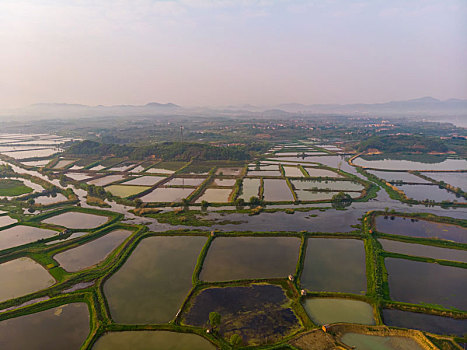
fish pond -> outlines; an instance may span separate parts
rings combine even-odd
[[[402,172],[380,171],[376,171],[370,170],[367,172],[378,177],[379,178],[384,180],[388,182],[396,182],[400,181],[410,183],[431,183],[427,180],[423,179],[420,177],[410,173],[406,172]]]
[[[467,333],[467,319],[458,319],[440,316],[392,309],[383,309],[383,319],[385,324],[389,326],[395,327],[410,328],[432,333],[439,334],[454,335],[462,337]]]
[[[422,174],[433,179],[437,181],[443,181],[455,187],[456,187],[460,188],[467,192],[467,173],[463,172],[459,172],[451,173],[441,172],[443,173],[424,173]]]
[[[58,234],[58,232],[52,230],[39,228],[31,226],[19,225],[6,229],[0,231],[0,250],[7,249],[18,246],[38,241],[39,240],[51,237]]]
[[[170,187],[160,187],[147,194],[140,198],[144,202],[180,202],[184,198],[188,197],[195,189],[194,188]]]
[[[74,272],[96,264],[103,260],[133,232],[125,230],[114,230],[101,237],[72,249],[67,250],[54,256],[54,258],[66,271]]]
[[[147,186],[136,186],[116,185],[112,185],[105,187],[105,190],[111,193],[112,195],[124,198],[138,194],[149,189],[151,187]]]
[[[207,188],[204,192],[195,202],[197,203],[201,203],[202,201],[206,201],[212,203],[224,203],[229,201],[229,197],[232,190],[231,188],[226,189],[216,188]]]
[[[431,258],[464,262],[467,263],[467,250],[451,249],[419,244],[407,243],[393,240],[379,239],[379,241],[385,251],[408,255],[418,256]]]
[[[304,288],[313,291],[324,291],[354,293],[365,293],[367,284],[366,274],[365,251],[363,241],[354,239],[339,239],[317,238],[308,239],[303,271],[301,277],[301,283]]]
[[[388,170],[419,170],[423,171],[430,170],[463,170],[467,169],[467,160],[461,159],[454,159],[450,158],[446,159],[443,157],[431,157],[428,162],[423,162],[414,160],[396,159],[390,157],[386,157],[382,160],[380,156],[371,157],[373,156],[366,156],[365,159],[361,157],[358,157],[352,162],[356,165],[370,168]],[[417,159],[417,157],[413,157],[413,159]]]
[[[221,314],[221,321],[219,332],[224,338],[229,339],[234,334],[240,334],[244,344],[253,345],[259,345],[275,343],[284,337],[299,330],[301,326],[294,312],[289,308],[290,300],[286,297],[285,292],[280,286],[257,284],[246,286],[204,289],[191,300],[191,306],[184,316],[183,323],[200,327],[208,327],[209,313],[213,311]]]
[[[29,315],[14,318],[6,320],[0,322],[0,343],[3,349],[45,349],[50,350],[73,349],[79,349],[86,339],[89,332],[89,314],[87,305],[84,303],[75,303],[61,306]]]
[[[104,334],[95,344],[92,349],[95,350],[129,350],[133,349],[144,350],[160,349],[181,350],[206,350],[215,349],[217,348],[204,338],[194,334],[170,332],[168,331],[125,331],[121,332],[112,332]]]
[[[260,179],[250,179],[246,178],[244,179],[243,180],[241,194],[239,197],[246,201],[249,201],[251,197],[255,196],[256,197],[258,196],[260,184]]]
[[[466,201],[463,197],[458,197],[453,193],[443,188],[440,188],[436,185],[415,185],[410,184],[406,185],[397,185],[397,187],[405,193],[407,197],[420,201],[427,200],[434,200],[435,202],[450,201],[455,201],[462,202]]]
[[[110,217],[80,212],[71,211],[50,217],[41,221],[44,223],[61,226],[72,229],[90,229],[95,228],[102,225],[108,221]]]
[[[192,286],[192,275],[200,252],[206,241],[206,237],[184,236],[159,236],[146,238],[140,242],[131,255],[121,268],[104,283],[104,293],[107,299],[112,319],[118,323],[133,324],[166,323],[174,318]]]
[[[373,307],[369,304],[365,302],[356,300],[339,298],[306,298],[304,305],[305,309],[308,315],[315,324],[321,325],[341,322],[354,323],[369,325],[374,325],[375,321],[373,313]]]
[[[325,169],[315,168],[310,167],[306,167],[305,169],[311,178],[312,177],[331,177],[338,178],[342,177],[342,176],[333,171]]]
[[[278,201],[293,201],[294,199],[292,192],[287,184],[286,180],[280,179],[264,179],[264,200],[273,202]]]
[[[196,187],[200,185],[207,178],[202,177],[194,178],[187,178],[177,177],[179,178],[174,178],[169,181],[164,185],[169,186],[192,186]]]
[[[448,308],[453,307],[463,310],[467,310],[467,300],[464,295],[467,295],[467,269],[430,263],[421,262],[403,259],[385,258],[385,264],[388,274],[388,280],[390,295],[393,300],[418,304],[424,303],[441,305]]]
[[[414,218],[395,216],[377,216],[375,219],[376,229],[380,232],[390,234],[414,237],[449,240],[460,243],[467,243],[467,228],[455,225],[446,224],[425,220],[421,220]]]
[[[39,264],[29,258],[21,258],[5,262],[0,264],[0,281],[2,281],[2,286],[0,289],[0,302],[32,293],[46,288],[54,284],[56,282],[49,273]]]
[[[324,181],[290,180],[295,188],[301,190],[307,190],[316,189],[321,190],[344,191],[360,191],[364,188],[361,184],[350,181]]]
[[[123,183],[125,185],[131,185],[148,186],[152,186],[156,184],[165,179],[166,179],[166,177],[160,176],[143,176],[139,177]]]
[[[217,237],[212,243],[205,258],[200,276],[200,279],[207,281],[220,281],[244,279],[271,278],[285,278],[290,274],[294,275],[298,258],[301,240],[293,237]]]
[[[105,186],[111,183],[124,179],[124,176],[122,175],[110,175],[102,177],[89,181],[88,184],[92,185],[101,186]]]

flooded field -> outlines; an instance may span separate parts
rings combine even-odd
[[[56,231],[29,226],[22,225],[18,225],[13,227],[0,231],[0,250],[6,249],[30,243],[35,242],[41,239],[48,238],[58,234],[58,232]]]
[[[311,291],[324,291],[343,292],[360,294],[365,292],[367,284],[366,279],[366,272],[365,253],[363,241],[354,239],[338,239],[316,238],[309,238],[308,242],[304,267],[301,277],[301,283],[303,287]]]
[[[247,176],[269,176],[278,177],[282,176],[281,172],[278,170],[268,170],[260,171],[254,170],[250,171],[250,169],[247,173]]]
[[[291,274],[294,276],[299,253],[300,239],[291,237],[219,237],[214,240],[209,249],[199,278],[206,281],[221,281],[243,279],[270,278],[285,278]]]
[[[406,172],[398,172],[384,171],[380,171],[368,170],[367,172],[376,176],[386,181],[391,182],[401,181],[409,183],[431,183],[427,180],[423,179],[420,177],[410,173]]]
[[[68,197],[67,199],[63,194],[59,193],[58,193],[54,196],[41,196],[34,198],[34,202],[37,204],[46,205],[61,202],[68,201]]]
[[[66,176],[72,179],[77,181],[81,181],[89,179],[94,176],[89,174],[83,173],[75,173],[69,172],[65,174],[67,175]]]
[[[342,176],[333,171],[325,169],[315,168],[309,167],[305,167],[305,169],[310,176],[313,177],[328,177],[341,178]]]
[[[303,190],[310,190],[314,188],[320,190],[345,191],[360,191],[364,188],[361,184],[349,181],[324,181],[290,180],[296,189]]]
[[[192,276],[199,253],[206,242],[206,237],[194,237],[181,236],[177,237],[150,237],[141,241],[132,254],[120,269],[104,283],[104,293],[108,302],[112,318],[116,323],[136,324],[159,323],[166,323],[174,318],[182,303],[192,286]]]
[[[63,160],[59,160],[55,166],[52,168],[57,169],[61,169],[73,163],[74,161],[75,160],[71,160],[61,159]]]
[[[146,170],[146,173],[165,174],[170,175],[176,172],[173,170],[166,169],[160,168],[148,168],[150,169]]]
[[[383,216],[377,216],[375,220],[376,228],[379,232],[391,234],[408,236],[413,237],[430,238],[448,240],[460,243],[467,243],[467,229],[460,226],[439,223],[431,221],[395,216],[391,216],[386,218]]]
[[[414,340],[414,339],[406,337],[386,336],[376,336],[364,334],[352,333],[347,333],[342,336],[341,341],[347,345],[351,346],[359,350],[422,350],[425,349]]]
[[[98,263],[103,260],[133,232],[125,230],[116,230],[108,233],[104,236],[79,246],[60,253],[54,256],[54,258],[66,271],[74,272],[89,267]]]
[[[192,186],[196,187],[200,185],[202,182],[206,180],[207,179],[203,177],[201,178],[182,178],[178,177],[180,178],[174,178],[165,184],[167,186]]]
[[[110,175],[89,181],[88,184],[92,185],[101,186],[105,186],[114,182],[124,179],[124,176],[122,175]]]
[[[264,201],[294,201],[293,195],[288,186],[286,180],[280,179],[264,179]]]
[[[395,327],[410,328],[433,333],[438,334],[455,335],[461,337],[467,333],[467,319],[457,319],[434,315],[419,313],[390,309],[383,309],[383,320],[386,325]]]
[[[321,325],[342,322],[363,324],[370,325],[374,325],[375,323],[373,312],[373,307],[369,304],[365,302],[351,299],[331,298],[306,298],[304,305],[305,309],[308,315],[315,324]]]
[[[89,332],[89,317],[88,308],[85,303],[75,303],[60,306],[55,308],[28,315],[10,319],[0,322],[0,336],[2,348],[7,349],[46,349],[50,350],[73,349],[79,349],[86,339]]]
[[[72,211],[53,216],[43,220],[42,222],[55,225],[61,226],[72,229],[88,229],[95,228],[102,225],[108,221],[110,217],[104,216],[91,214],[80,212],[76,212]]]
[[[54,154],[58,153],[62,151],[61,149],[51,148],[47,148],[45,149],[28,150],[22,151],[4,152],[4,154],[8,156],[17,160],[26,159],[31,158],[48,157]]]
[[[436,170],[467,170],[467,160],[461,159],[441,159],[437,162],[424,163],[424,162],[408,160],[392,159],[391,158],[370,160],[359,157],[354,159],[353,163],[364,167],[388,170]]]
[[[125,185],[129,185],[148,186],[152,186],[156,184],[165,179],[166,179],[166,177],[160,176],[143,176],[139,177],[123,183]]]
[[[192,305],[185,315],[183,323],[202,327],[206,325],[209,319],[209,312],[214,311],[220,313],[222,322],[219,333],[228,340],[233,333],[240,334],[244,342],[253,345],[273,343],[294,331],[299,329],[300,325],[296,316],[291,309],[284,306],[288,301],[283,290],[280,286],[255,284],[247,287],[208,288],[202,291],[192,300]]]
[[[426,200],[433,200],[437,202],[448,201],[455,201],[462,202],[467,201],[461,197],[457,197],[454,193],[450,192],[445,189],[441,189],[436,185],[397,185],[397,187],[405,193],[408,198],[410,198],[421,201]]]
[[[159,349],[182,350],[188,349],[193,350],[204,350],[217,349],[210,342],[199,336],[194,334],[187,334],[164,331],[126,331],[122,332],[112,332],[104,334],[95,344],[92,349],[95,350],[124,350],[133,349],[144,350]]]
[[[4,215],[2,216],[0,216],[0,228],[3,227],[13,224],[17,222],[17,220],[10,217],[11,216]],[[0,231],[0,238],[2,234]]]
[[[140,198],[144,202],[180,202],[184,198],[188,197],[195,189],[193,188],[182,188],[178,187],[178,188],[163,187],[161,188],[157,188],[148,194]]]
[[[285,176],[290,177],[304,177],[304,175],[301,170],[297,167],[288,166],[284,166],[283,168],[285,173]]]
[[[236,181],[235,179],[221,179],[217,178],[214,180],[214,184],[218,186],[220,186],[231,187],[235,185]]]
[[[249,201],[252,196],[253,196],[257,197],[259,192],[260,183],[260,179],[251,179],[245,178],[243,180],[241,194],[239,197],[246,201]]]
[[[221,167],[223,168],[218,168],[216,172],[216,175],[223,175],[238,176],[242,172],[243,168],[239,167],[231,167],[227,168],[225,167]]]
[[[105,190],[110,192],[113,195],[124,198],[141,193],[142,192],[152,187],[148,186],[134,186],[128,185],[130,186],[122,185],[112,185],[105,187]]]
[[[210,203],[223,203],[228,202],[230,194],[231,194],[232,190],[231,188],[227,189],[215,188],[207,188],[204,192],[195,202],[196,203],[200,203],[205,200],[206,201]]]
[[[2,286],[0,289],[0,302],[32,293],[46,288],[54,284],[55,281],[51,275],[39,264],[29,258],[21,258],[5,262],[0,264],[0,281],[2,281]],[[1,321],[0,323],[0,335],[1,333]],[[0,344],[2,344],[1,340],[0,336]]]
[[[467,174],[466,172],[462,172],[450,173],[442,172],[444,173],[424,173],[422,174],[433,179],[437,181],[443,181],[455,187],[456,187],[460,188],[467,192]]]
[[[439,259],[457,261],[463,262],[467,263],[467,250],[449,249],[426,245],[408,243],[397,241],[383,239],[379,239],[379,241],[382,245],[383,249],[387,251],[401,254],[425,257]]]
[[[388,274],[388,279],[390,295],[393,300],[418,304],[423,303],[436,304],[448,307],[453,307],[463,310],[467,310],[467,300],[465,296],[467,293],[467,269],[440,265],[433,263],[427,263],[402,259],[386,258],[385,263]]]

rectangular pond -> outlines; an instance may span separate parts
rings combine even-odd
[[[291,180],[291,182],[297,190],[298,189],[302,190],[309,189],[307,190],[316,189],[320,190],[343,191],[359,191],[363,190],[364,186],[359,183],[357,183],[350,181],[329,181],[325,180],[321,181],[295,180]]]
[[[467,170],[467,160],[463,159],[454,159],[450,158],[446,159],[442,157],[435,158],[433,156],[429,162],[425,162],[409,160],[392,159],[389,156],[384,159],[378,159],[382,156],[372,157],[367,156],[364,160],[361,156],[353,160],[354,164],[371,168],[387,170],[418,170],[422,171],[433,170]]]
[[[182,305],[184,299],[192,287],[192,276],[197,260],[202,248],[206,242],[206,237],[186,236],[159,236],[146,238],[141,241],[121,268],[104,283],[104,293],[107,299],[112,319],[117,323],[132,324],[151,324],[166,323],[173,319]]]
[[[465,172],[455,172],[451,173],[441,172],[436,173],[432,172],[434,173],[424,173],[422,174],[433,179],[437,181],[442,181],[455,187],[461,188],[465,191],[467,191],[467,173]]]
[[[0,302],[32,293],[46,288],[54,284],[55,281],[51,275],[39,264],[29,258],[21,258],[9,261],[0,264],[0,279],[2,286],[0,289]],[[1,328],[1,321],[0,323],[0,330]]]
[[[346,333],[341,337],[341,341],[345,344],[352,347],[353,349],[366,350],[397,350],[401,349],[408,350],[422,350],[424,349],[415,339],[407,337],[395,336],[380,336],[364,334],[354,333]]]
[[[184,198],[188,197],[196,188],[168,187],[160,187],[145,195],[140,199],[144,202],[180,202]]]
[[[124,198],[138,194],[151,188],[150,186],[136,186],[128,185],[130,186],[124,185],[111,185],[106,187],[105,186],[105,190],[111,193],[112,195]]]
[[[68,177],[74,180],[79,181],[90,179],[94,175],[84,173],[70,172],[66,173],[65,175]]]
[[[384,180],[388,182],[393,182],[400,181],[410,183],[419,183],[423,184],[430,183],[430,182],[420,177],[410,173],[406,172],[398,172],[384,171],[380,171],[368,170],[367,172],[378,177],[379,178]]]
[[[110,175],[99,178],[87,182],[91,185],[101,186],[105,186],[111,183],[124,179],[124,175]]]
[[[379,232],[414,237],[449,240],[460,243],[467,243],[467,228],[455,225],[445,224],[432,221],[418,219],[414,218],[395,216],[377,216],[375,220],[376,228]]]
[[[254,196],[256,197],[259,195],[260,179],[252,179],[244,178],[243,180],[241,193],[239,197],[246,201],[246,202],[250,200],[250,198]]]
[[[207,188],[201,196],[194,202],[199,203],[200,203],[205,200],[206,201],[210,203],[223,203],[228,202],[230,194],[233,190],[230,188],[226,189],[216,188]]]
[[[286,180],[280,179],[264,179],[264,201],[293,201],[294,199],[292,192],[287,184]]]
[[[448,308],[453,307],[463,310],[467,310],[467,276],[467,269],[455,267],[439,265],[435,263],[427,263],[403,259],[385,258],[385,265],[388,272],[388,279],[390,295],[393,300],[418,304],[425,303],[441,305]]]
[[[166,179],[166,177],[162,176],[143,176],[130,180],[123,183],[121,184],[128,185],[151,186],[152,186]]]
[[[26,244],[38,241],[39,240],[51,237],[58,234],[57,231],[29,226],[22,225],[19,225],[0,231],[0,250],[7,249]]]
[[[74,272],[94,265],[103,260],[128,237],[132,234],[132,231],[124,230],[114,230],[101,237],[89,242],[83,244],[79,246],[60,253],[54,256],[54,259],[66,270],[70,272]]]
[[[457,261],[463,262],[467,263],[467,250],[451,249],[444,248],[420,244],[407,243],[398,241],[383,239],[378,239],[385,251],[408,255],[424,257],[437,259]]]
[[[367,287],[365,253],[364,244],[362,240],[352,239],[316,238],[309,238],[308,241],[304,266],[301,277],[301,286],[311,291],[321,291],[355,293],[358,294],[365,292]]]
[[[301,170],[297,167],[289,166],[285,166],[283,167],[285,174],[285,176],[290,177],[304,177],[304,175]]]
[[[44,223],[61,226],[72,229],[88,229],[95,228],[102,225],[108,221],[109,217],[105,216],[86,213],[74,211],[71,211],[56,215],[48,218],[41,221]]]
[[[335,172],[330,170],[317,168],[307,167],[305,169],[310,176],[313,177],[326,177],[341,178],[342,176]]]
[[[177,177],[172,179],[165,184],[167,186],[192,186],[197,187],[207,179],[205,177],[193,178],[187,178]]]
[[[262,171],[252,170],[248,170],[247,175],[248,176],[252,176],[265,177],[269,176],[274,177],[278,177],[282,176],[281,172],[278,170],[268,170]]]
[[[89,332],[90,319],[87,304],[83,303],[73,303],[64,305],[43,311],[2,321],[0,321],[0,338],[3,349],[45,349],[49,350],[70,349],[80,349],[87,337]]]
[[[435,315],[426,314],[392,309],[383,309],[383,313],[382,315],[384,323],[389,326],[407,328],[420,330],[425,332],[429,332],[437,334],[453,335],[463,337],[467,332],[467,319],[457,319]]]
[[[243,168],[239,167],[221,167],[223,168],[218,168],[216,171],[216,175],[223,175],[238,176],[242,172]]]
[[[440,188],[436,185],[397,185],[397,187],[405,193],[407,197],[420,201],[427,200],[433,200],[436,202],[448,201],[452,201],[465,202],[466,200],[461,197],[457,197],[455,193],[450,192],[446,189]]]
[[[289,274],[294,275],[299,254],[300,243],[300,239],[293,237],[217,237],[212,243],[206,256],[200,276],[200,279],[207,281],[221,281],[243,279],[270,278],[286,278]]]
[[[214,180],[214,184],[217,186],[220,186],[231,187],[235,185],[236,181],[236,179],[223,179],[217,178]]]

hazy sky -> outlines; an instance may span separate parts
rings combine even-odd
[[[340,0],[249,0],[29,0],[0,0],[0,107],[12,107],[41,102],[59,102],[93,104],[143,104],[150,101],[171,102],[187,106],[200,105],[304,103],[333,103],[374,102],[430,96],[443,99],[452,97],[467,98],[467,0],[370,0],[362,1]]]

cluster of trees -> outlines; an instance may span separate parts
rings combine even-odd
[[[208,144],[199,143],[173,142],[164,142],[151,145],[141,146],[137,146],[113,144],[106,144],[90,140],[86,140],[73,144],[67,151],[68,154],[78,155],[107,156],[112,155],[118,157],[128,157],[131,159],[140,160],[152,156],[165,160],[173,160],[188,161],[193,158],[199,160],[250,160],[259,146],[254,144],[246,146],[215,146]]]
[[[331,200],[332,204],[332,207],[338,209],[344,208],[351,205],[353,200],[349,194],[343,192],[339,192],[333,196]]]
[[[357,150],[361,152],[371,149],[376,149],[384,153],[413,152],[429,153],[430,152],[447,152],[449,149],[440,139],[418,135],[386,135],[382,136],[374,136],[360,142],[357,148]]]

